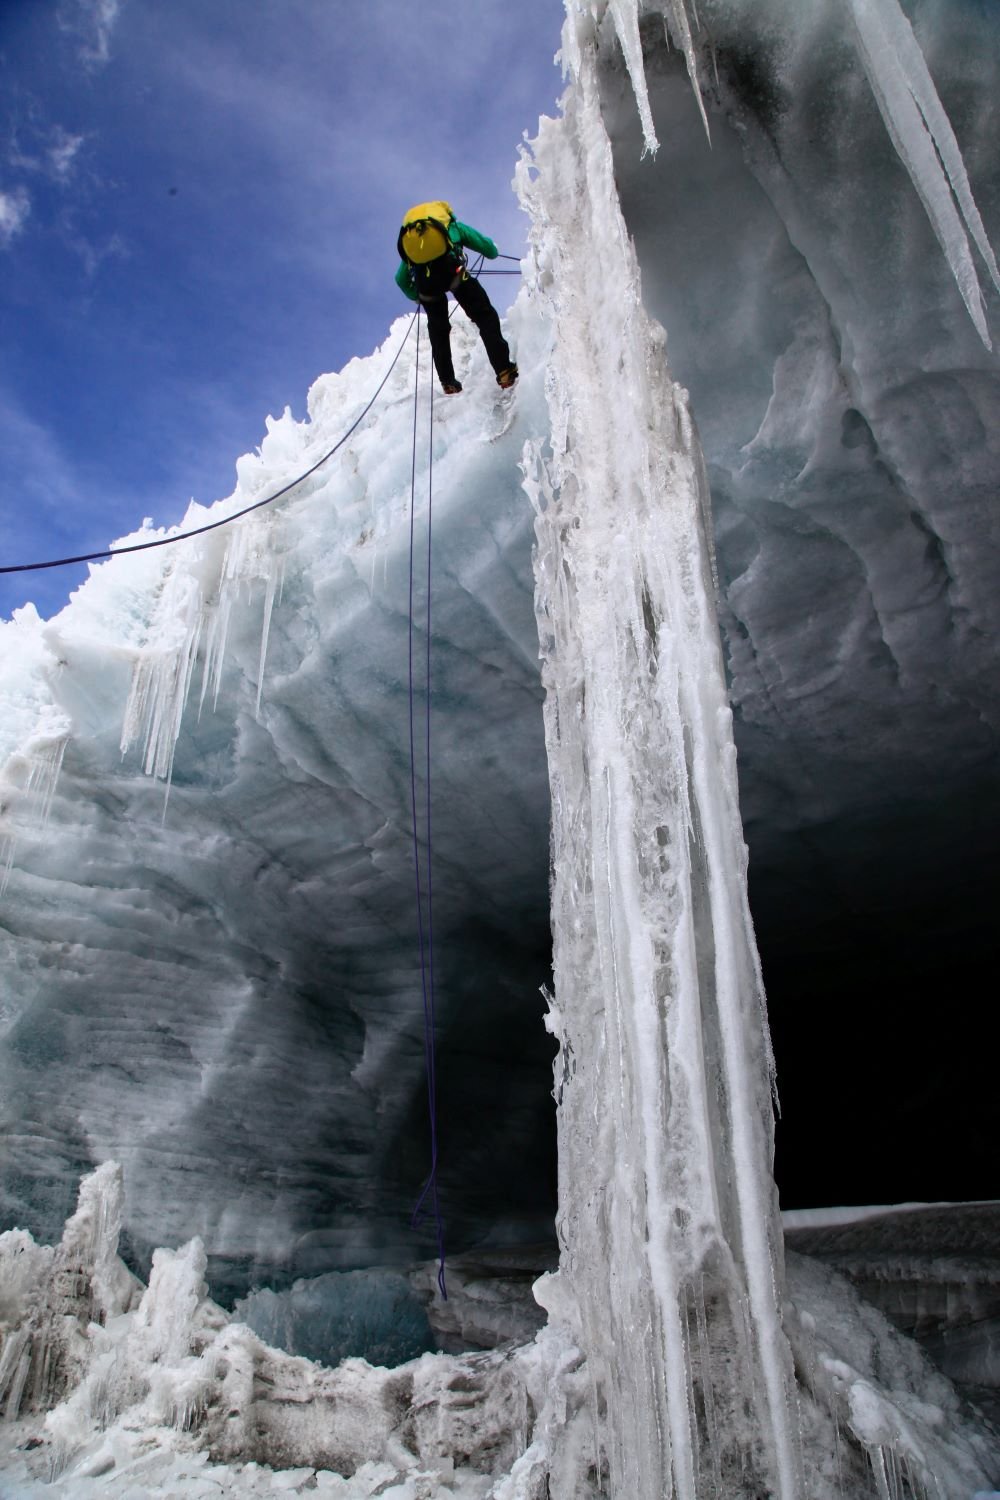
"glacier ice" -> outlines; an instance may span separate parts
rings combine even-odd
[[[617,204],[610,148],[598,107],[595,62],[584,52],[562,122],[544,125],[534,150],[537,185],[522,171],[522,190],[532,210],[538,275],[551,301],[555,337],[548,384],[554,456],[533,481],[538,518],[537,591],[551,788],[555,999],[549,1022],[559,1040],[560,1238],[563,1250],[561,1306],[576,1303],[569,1321],[602,1390],[612,1493],[692,1495],[745,1464],[748,1483],[790,1498],[802,1491],[791,1354],[781,1328],[780,1237],[771,1162],[771,1065],[745,883],[730,720],[713,606],[706,481],[684,394],[669,382],[660,333],[644,318],[634,260]],[[571,316],[571,300],[584,296],[587,321]],[[662,1422],[651,1420],[650,1391],[665,1410]]]
[[[525,998],[539,953],[526,936],[545,904],[538,852],[548,812],[538,723],[537,625],[551,788],[555,981],[546,1025],[557,1043],[561,1266],[536,1288],[549,1323],[533,1340],[472,1355],[427,1355],[398,1371],[351,1361],[326,1371],[270,1348],[209,1298],[414,1253],[400,1211],[425,1156],[417,1105],[422,1057],[407,828],[404,659],[411,355],[405,355],[376,422],[272,516],[100,568],[56,621],[25,613],[6,630],[5,857],[9,864],[3,1062],[12,1164],[3,1245],[1,1393],[14,1422],[6,1467],[52,1493],[968,1494],[995,1471],[996,1455],[956,1396],[910,1346],[828,1272],[790,1257],[786,1275],[772,1173],[772,1066],[747,895],[733,728],[716,616],[728,627],[733,701],[811,733],[830,715],[825,694],[852,691],[844,661],[862,661],[866,713],[892,669],[893,692],[919,698],[930,644],[937,732],[956,712],[989,736],[989,563],[965,561],[976,550],[966,508],[933,483],[935,431],[905,404],[915,376],[913,322],[934,309],[920,358],[951,395],[930,406],[982,510],[995,466],[985,344],[958,326],[940,285],[948,267],[860,264],[839,201],[812,202],[785,82],[804,57],[844,59],[847,13],[814,3],[771,53],[765,24],[758,73],[733,64],[759,17],[720,0],[574,8],[563,40],[571,83],[560,122],[546,122],[518,174],[534,225],[530,292],[512,312],[523,382],[511,407],[472,382],[435,420],[435,708],[454,729],[437,750],[435,914],[451,993],[442,1028],[454,1103],[446,1210],[465,1241],[524,1240],[546,1227],[546,1202],[528,1192],[536,1118],[513,1020],[540,1023]],[[937,94],[907,22],[891,0],[853,0],[868,87],[892,132],[970,309],[988,334],[967,236],[990,266],[988,245]],[[718,177],[689,248],[709,266],[738,203],[748,268],[756,255],[774,274],[753,280],[733,322],[700,320],[698,275],[680,277],[662,247],[675,157],[628,155],[675,119],[678,67],[663,52],[664,26],[684,55],[685,91],[703,65],[697,49],[713,37],[719,72],[684,99]],[[321,379],[310,394],[309,421],[273,420],[258,454],[240,461],[231,510],[293,477],[359,412],[403,335],[402,322],[372,359]],[[822,810],[887,762],[872,753],[898,733],[890,712],[865,723],[858,765],[812,790]],[[673,371],[690,379],[710,476],[684,391],[675,382],[651,316],[674,279],[689,308],[667,318]],[[950,697],[935,664],[950,662],[949,631],[913,628],[948,598],[968,674]],[[295,1343],[294,1292],[258,1293],[253,1318]],[[718,345],[772,348],[729,384],[711,378]],[[61,1245],[48,1250],[78,1173],[99,1160]],[[720,568],[713,568],[708,479],[718,494]],[[861,493],[862,463],[879,472],[889,498]],[[145,1289],[115,1257],[119,1224]],[[831,132],[824,145],[867,153],[869,141]],[[476,340],[456,329],[459,359],[476,369]],[[750,534],[765,510],[782,511],[772,531]],[[534,526],[535,620],[527,581]]]
[[[532,1339],[476,1353],[426,1353],[390,1369],[349,1357],[332,1370],[269,1346],[244,1323],[232,1319],[205,1294],[205,1252],[199,1240],[156,1253],[147,1287],[128,1272],[116,1253],[122,1197],[121,1169],[107,1162],[80,1186],[79,1205],[57,1247],[39,1246],[24,1230],[0,1234],[0,1399],[7,1403],[0,1429],[0,1473],[5,1493],[19,1497],[164,1496],[319,1494],[354,1500],[381,1493],[407,1500],[574,1500],[607,1492],[593,1404],[593,1374],[566,1331],[567,1298],[558,1278],[543,1277],[536,1294],[557,1316]],[[946,1379],[835,1272],[804,1256],[792,1255],[788,1270],[793,1303],[786,1321],[802,1386],[798,1420],[811,1461],[809,1496],[968,1496],[986,1482],[991,1449]],[[697,1494],[757,1492],[702,1484]]]
[[[100,566],[59,618],[31,624],[33,651],[3,656],[5,682],[24,698],[34,732],[42,708],[74,725],[49,831],[17,825],[19,854],[4,916],[23,910],[27,920],[6,948],[4,1094],[7,1116],[39,1120],[36,1131],[16,1131],[12,1157],[45,1186],[45,1202],[9,1201],[10,1218],[54,1237],[80,1167],[95,1154],[119,1156],[127,1166],[129,1235],[141,1264],[162,1237],[162,1214],[177,1215],[175,1240],[197,1228],[207,1245],[213,1284],[237,1295],[279,1273],[290,1279],[414,1255],[408,1212],[427,1167],[418,1100],[423,1090],[406,745],[406,543],[414,341],[387,386],[381,413],[273,519],[267,551],[257,517],[237,549],[224,530]],[[531,521],[515,457],[542,410],[530,396],[546,331],[525,327],[522,402],[513,415],[482,390],[436,416],[435,711],[463,715],[463,735],[442,742],[435,756],[439,978],[449,995],[442,1058],[454,1111],[448,1163],[474,1178],[480,1156],[499,1158],[478,1197],[444,1182],[455,1245],[509,1217],[521,1174],[517,1146],[546,1112],[546,1060],[526,1054],[543,1008],[536,991],[547,972],[544,833],[547,805],[530,584]],[[382,377],[409,324],[402,318],[379,353],[314,386],[309,422],[272,421],[260,454],[240,461],[238,492],[218,510],[236,509],[304,471],[354,419]],[[541,1183],[522,1197],[523,1235],[537,1240],[551,1225],[551,1189]],[[504,1107],[478,1117],[475,1058],[503,1091]],[[56,929],[69,946],[58,969],[37,960]],[[489,968],[467,971],[461,952],[471,927]],[[271,580],[275,590],[260,706],[262,624]],[[74,996],[40,1027],[54,990],[69,984]],[[245,1167],[246,1143],[266,1118],[267,1140]],[[476,349],[464,328],[454,330],[459,359],[470,363]],[[170,813],[144,770],[171,778]],[[68,1104],[55,1114],[46,1106],[55,1085]],[[139,741],[121,757],[122,705],[127,702],[126,742]],[[199,995],[190,1004],[187,977],[197,971]],[[503,1014],[506,1044],[497,1051],[496,1022]],[[381,1165],[360,1166],[371,1149]]]
[[[268,1344],[333,1367],[346,1358],[363,1357],[371,1364],[398,1365],[434,1347],[426,1311],[406,1278],[397,1272],[363,1270],[333,1273],[296,1283],[284,1293],[262,1288],[235,1302],[234,1317],[249,1327]]]

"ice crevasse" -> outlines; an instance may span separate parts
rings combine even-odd
[[[699,102],[710,83],[712,22],[723,2],[571,6],[563,41],[569,84],[560,120],[544,122],[516,180],[533,225],[528,286],[513,314],[523,381],[512,409],[479,396],[442,414],[435,438],[444,573],[472,594],[494,554],[524,546],[524,492],[531,501],[551,818],[554,983],[546,1023],[556,1042],[560,1266],[535,1288],[549,1322],[534,1342],[477,1355],[428,1355],[392,1371],[349,1360],[332,1372],[270,1349],[208,1298],[202,1240],[156,1254],[144,1288],[116,1256],[123,1211],[121,1171],[109,1161],[87,1180],[59,1247],[40,1246],[22,1229],[0,1237],[0,1397],[13,1424],[5,1464],[24,1493],[102,1494],[231,1492],[487,1496],[507,1500],[611,1494],[624,1497],[935,1495],[961,1500],[997,1477],[998,1452],[944,1379],[832,1275],[784,1256],[771,1160],[773,1067],[749,907],[730,713],[718,636],[707,477],[685,394],[669,375],[664,333],[644,310],[635,254],[622,216],[601,99],[602,76],[625,60],[649,149],[656,144],[643,74],[654,21],[682,52]],[[79,732],[92,757],[108,756],[111,713],[72,684],[106,665],[105,696],[122,704],[125,750],[140,742],[150,781],[121,791],[153,821],[189,735],[252,782],[265,728],[297,780],[326,776],[338,704],[304,719],[295,686],[320,646],[319,613],[336,592],[341,646],[375,608],[390,639],[400,635],[387,600],[402,576],[408,494],[404,457],[413,366],[408,354],[388,392],[377,444],[359,433],[346,474],[320,475],[288,505],[221,538],[101,567],[57,622],[16,621],[23,644],[7,727],[7,775],[22,823],[7,830],[8,895],[16,900],[21,854],[30,884],[58,864],[43,825],[73,828],[65,770]],[[949,128],[905,17],[894,0],[850,0],[851,33],[896,148],[912,178],[981,340],[990,339],[973,248],[993,281],[997,271]],[[233,510],[296,471],[351,417],[404,333],[399,325],[381,352],[313,388],[309,423],[274,422],[259,456],[241,461]],[[365,850],[356,879],[404,878],[405,840],[390,816],[404,772],[388,753],[373,827],[371,785],[347,751],[337,768]],[[457,481],[505,470],[487,541],[469,539]],[[174,801],[160,835],[161,873],[190,853],[210,865]],[[221,963],[208,980],[239,1025],[242,973]],[[511,661],[531,650],[507,625],[517,608],[500,593],[488,601]],[[202,1077],[226,1065],[219,1038],[205,1027]],[[314,515],[325,493],[336,513],[318,548]],[[353,1069],[363,1074],[379,1041],[371,1023]],[[236,751],[220,724],[229,703],[240,720]],[[224,1260],[226,1223],[205,1224]],[[475,352],[457,332],[460,359]]]

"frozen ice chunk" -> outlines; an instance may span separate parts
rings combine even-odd
[[[86,1330],[92,1325],[103,1326],[125,1312],[136,1299],[137,1282],[117,1256],[123,1200],[122,1172],[118,1164],[109,1161],[81,1182],[77,1210],[67,1223],[59,1247],[37,1247],[30,1235],[18,1229],[0,1235],[0,1331],[4,1336],[0,1356],[0,1403],[8,1420],[15,1418],[24,1410],[45,1410],[80,1379],[87,1363]]]

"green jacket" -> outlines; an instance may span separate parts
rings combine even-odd
[[[498,251],[493,241],[475,229],[456,220],[452,220],[448,227],[449,238],[455,245],[467,248],[491,260],[497,257]],[[408,298],[413,301],[419,300],[411,275],[411,268],[407,262],[401,261],[395,276],[396,283]]]

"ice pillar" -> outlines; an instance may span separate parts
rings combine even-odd
[[[534,285],[552,312],[553,346],[548,382],[553,452],[528,454],[525,481],[537,509],[536,602],[546,695],[545,722],[552,798],[552,910],[555,994],[550,1021],[561,1045],[557,1061],[560,1269],[550,1306],[564,1311],[592,1371],[596,1417],[613,1495],[637,1500],[766,1494],[800,1500],[802,1489],[791,1354],[782,1327],[783,1263],[772,1163],[771,1054],[746,886],[746,857],[737,799],[735,755],[714,602],[705,476],[684,393],[667,373],[664,332],[642,310],[637,263],[621,215],[597,92],[596,54],[584,44],[569,60],[573,79],[560,121],[543,121],[533,156],[519,168],[519,190],[533,220]]]

